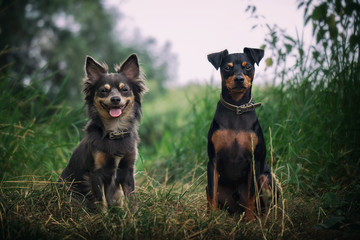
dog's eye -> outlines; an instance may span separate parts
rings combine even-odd
[[[245,68],[246,71],[250,71],[251,70],[251,66],[249,65],[248,64]]]
[[[226,71],[230,71],[231,67],[227,65],[225,66],[224,66],[223,70]]]
[[[101,88],[99,93],[101,97],[102,96],[104,97],[107,96],[109,94],[110,90],[111,89]]]
[[[124,92],[128,92],[128,89],[125,87],[124,86],[121,90]]]

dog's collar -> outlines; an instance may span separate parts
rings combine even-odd
[[[122,129],[124,130],[111,131],[106,134],[107,137],[111,140],[123,139],[124,138],[130,136],[130,132],[126,129]]]
[[[243,104],[239,106],[231,104],[227,102],[223,99],[222,95],[220,95],[220,101],[224,107],[232,111],[233,111],[238,115],[242,114],[246,112],[253,111],[257,108],[261,106],[261,103],[253,103],[253,97],[251,97],[250,101],[247,103]]]

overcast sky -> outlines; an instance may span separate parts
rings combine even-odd
[[[259,48],[264,42],[266,29],[259,27],[252,29],[255,24],[276,24],[280,27],[286,29],[289,34],[295,37],[296,29],[301,32],[303,28],[303,10],[297,10],[297,0],[259,0],[255,1],[237,0],[181,0],[177,1],[167,0],[105,0],[106,4],[110,7],[119,7],[121,13],[125,15],[121,21],[121,28],[132,34],[139,30],[143,37],[154,37],[160,45],[164,45],[167,41],[172,43],[172,50],[178,57],[176,83],[181,85],[191,82],[209,82],[212,75],[216,80],[220,79],[219,74],[206,59],[207,54],[228,49],[230,53],[237,52],[242,52],[244,47]],[[256,4],[258,15],[263,15],[265,19],[257,20],[250,17],[250,13],[245,13],[245,9],[250,4]],[[264,60],[257,69],[257,76],[261,76],[265,67]]]

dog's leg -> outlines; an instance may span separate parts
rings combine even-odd
[[[208,201],[208,212],[210,212],[210,208],[214,211],[217,209],[218,205],[217,199],[218,189],[219,174],[218,172],[216,163],[210,160],[208,163],[207,173],[208,175],[207,197]]]
[[[106,210],[107,204],[105,189],[104,182],[102,178],[102,167],[106,164],[107,160],[106,154],[98,151],[93,153],[94,164],[95,166],[95,170],[94,172],[90,174],[89,179],[90,184],[92,193],[95,201],[95,203],[103,212]]]
[[[116,184],[121,184],[124,194],[126,197],[130,198],[133,208],[136,209],[136,198],[135,189],[134,168],[134,164],[137,156],[137,152],[136,150],[132,153],[124,156],[121,160],[118,167],[117,174]]]
[[[117,205],[121,207],[123,204],[123,198],[124,194],[122,188],[121,190],[120,185],[118,185],[117,189],[116,189],[114,194],[113,197],[114,200]]]
[[[265,163],[265,165],[264,172],[259,176],[258,181],[258,186],[259,186],[261,210],[264,214],[268,208],[272,205],[276,205],[279,198],[280,194],[279,190],[275,182],[267,163]]]
[[[124,195],[122,190],[120,184],[116,184],[115,177],[108,186],[106,193],[106,198],[108,203],[112,205],[117,205],[121,207],[123,203],[123,197]]]
[[[265,161],[264,169],[263,173],[259,176],[264,176],[264,184],[262,185],[265,185],[265,181],[266,181],[268,185],[268,189],[270,190],[271,194],[271,200],[272,204],[276,204],[279,198],[280,194],[279,188],[278,188],[274,178],[272,176],[271,171],[267,163]]]
[[[121,185],[123,189],[124,193],[126,197],[130,197],[132,201],[134,201],[136,200],[135,189],[134,170],[134,168],[132,167],[128,167],[125,171],[126,176],[125,177],[125,181],[121,183]]]
[[[255,195],[254,190],[253,173],[252,164],[250,164],[250,170],[248,176],[248,184],[247,195],[245,203],[245,221],[249,221],[255,219]]]
[[[104,185],[99,175],[95,173],[91,175],[90,176],[90,180],[89,178],[91,189],[91,191],[95,199],[95,203],[100,209],[100,210],[104,212],[106,209],[107,205],[107,201],[106,201]]]
[[[258,181],[258,185],[260,196],[260,202],[261,212],[264,213],[265,213],[268,208],[269,208],[270,204],[272,201],[272,196],[271,189],[267,175],[263,174],[259,176]]]

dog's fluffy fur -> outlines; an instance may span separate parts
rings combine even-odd
[[[137,125],[141,117],[141,97],[146,91],[145,80],[139,66],[137,56],[133,54],[127,58],[123,64],[115,67],[116,73],[108,73],[108,68],[106,64],[100,64],[90,57],[86,57],[85,70],[84,89],[87,112],[90,120],[85,128],[86,135],[74,151],[68,164],[61,174],[60,180],[69,183],[73,192],[78,196],[82,196],[87,206],[91,208],[100,207],[103,211],[108,204],[121,204],[121,195],[129,196],[135,205],[135,198],[134,164],[137,157],[137,144],[139,140],[137,129]]]

